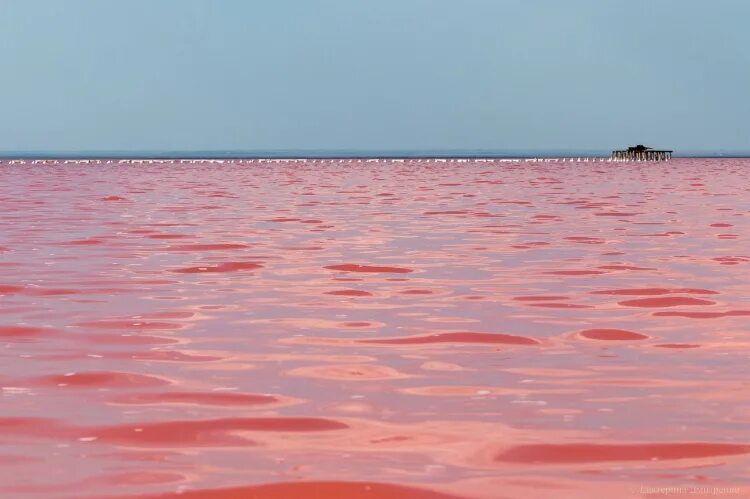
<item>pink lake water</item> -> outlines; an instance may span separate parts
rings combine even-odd
[[[671,488],[673,495],[750,495],[750,159],[680,159],[665,163],[449,161],[271,161],[0,164],[0,497],[376,498],[534,498],[653,497]]]

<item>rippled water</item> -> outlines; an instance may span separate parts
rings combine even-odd
[[[663,163],[595,163],[243,161],[218,164],[0,164],[0,408],[0,496],[5,497],[138,497],[187,491],[182,497],[416,498],[421,497],[634,497],[666,486],[750,493],[750,403],[750,160],[692,160]]]

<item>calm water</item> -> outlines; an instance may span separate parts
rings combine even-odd
[[[750,160],[691,160],[663,164],[455,162],[228,162],[221,164],[0,164],[0,497],[177,497],[249,497],[392,498],[569,498],[653,496],[661,488],[750,495]]]

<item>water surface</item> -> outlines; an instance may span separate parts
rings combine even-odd
[[[455,161],[418,160],[396,161],[52,162],[0,163],[0,493],[4,497],[174,497],[302,497],[637,497],[659,487],[689,487],[749,492],[750,438],[748,363],[750,354],[750,160],[687,160],[658,163]]]

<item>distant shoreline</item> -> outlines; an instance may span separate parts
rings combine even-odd
[[[460,161],[489,161],[493,160],[510,161],[534,161],[535,159],[549,161],[576,161],[581,160],[602,161],[609,160],[610,156],[539,156],[378,156],[374,157],[366,156],[322,156],[290,157],[281,156],[277,157],[262,156],[254,157],[216,157],[208,156],[204,157],[172,156],[168,157],[152,156],[90,156],[54,156],[0,157],[0,162],[60,161],[151,161],[155,162],[184,161],[194,162],[203,161],[306,161],[314,160],[329,161],[374,161],[378,160],[391,161],[421,160]],[[682,159],[750,159],[750,154],[745,155],[693,155],[674,155],[673,160]]]
[[[381,151],[365,151],[359,152],[351,151],[268,151],[246,152],[190,151],[158,152],[154,151],[132,152],[119,151],[63,152],[10,152],[0,152],[0,161],[37,160],[223,160],[392,160],[422,159],[426,160],[437,159],[453,160],[504,159],[569,159],[573,158],[606,159],[610,157],[610,151],[469,151]],[[674,158],[736,159],[750,158],[750,152],[696,152],[675,153]]]

